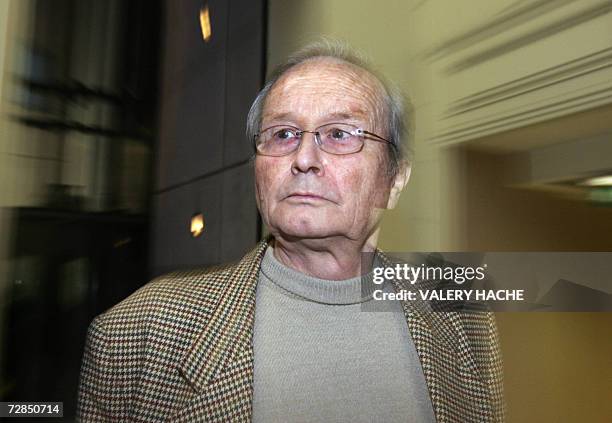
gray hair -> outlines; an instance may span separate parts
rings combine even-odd
[[[400,91],[372,68],[368,61],[359,53],[353,50],[345,44],[337,41],[323,40],[308,45],[292,55],[272,72],[266,83],[255,99],[248,114],[246,133],[249,141],[252,141],[261,128],[263,110],[267,97],[275,83],[287,72],[295,66],[314,58],[330,58],[340,60],[356,66],[374,76],[381,84],[383,88],[382,96],[387,112],[386,127],[388,139],[391,143],[388,147],[389,161],[389,176],[395,176],[404,162],[409,162],[409,152],[406,145],[409,134],[404,103],[404,97]]]

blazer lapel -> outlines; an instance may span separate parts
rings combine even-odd
[[[489,421],[483,417],[490,413],[489,398],[482,393],[488,391],[481,377],[466,333],[459,312],[438,311],[432,309],[431,304],[421,299],[417,295],[417,300],[401,302],[410,334],[416,348],[424,374],[437,422],[452,422]],[[428,281],[422,281],[416,285],[405,285],[393,279],[396,290],[434,289],[435,284]],[[391,261],[382,252],[378,251],[384,265],[391,266]]]
[[[488,397],[484,394],[489,391],[482,380],[474,361],[469,344],[465,338],[465,332],[460,328],[452,333],[456,339],[452,341],[448,336],[448,331],[459,326],[458,316],[445,312],[431,311],[427,314],[423,314],[408,305],[403,305],[410,333],[419,357],[436,417],[438,423],[460,421],[465,422],[490,421],[483,417],[489,415],[491,411]]]
[[[268,243],[265,239],[252,251],[244,257],[227,277],[226,286],[213,313],[199,337],[180,362],[179,369],[196,393],[188,403],[177,415],[173,416],[172,421],[251,421],[253,382],[253,357],[252,334],[254,320],[255,298],[259,266]]]

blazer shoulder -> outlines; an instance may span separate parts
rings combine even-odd
[[[153,394],[156,402],[165,397],[165,406],[159,405],[157,412],[172,409],[172,401],[177,401],[181,394],[189,390],[177,370],[177,364],[205,328],[227,283],[233,276],[233,265],[226,265],[221,267],[173,272],[156,278],[113,307],[96,317],[89,326],[81,369],[78,409],[79,421],[126,421],[134,410],[149,405]]]
[[[228,264],[207,268],[203,268],[175,271],[155,278],[123,300],[100,315],[95,320],[97,325],[109,335],[122,329],[148,326],[155,323],[170,325],[177,329],[205,320],[211,314],[220,298],[227,283],[233,277],[236,264]]]

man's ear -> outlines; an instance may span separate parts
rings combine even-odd
[[[411,173],[411,165],[405,161],[400,163],[398,172],[397,173],[392,184],[388,200],[387,207],[388,210],[395,208],[399,200],[401,193],[408,181]]]

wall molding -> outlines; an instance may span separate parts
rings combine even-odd
[[[553,36],[561,32],[612,12],[612,1],[606,0],[583,2],[579,3],[578,0],[539,0],[508,9],[495,17],[471,30],[445,41],[434,47],[424,54],[425,58],[432,61],[450,58],[452,63],[443,67],[443,73],[448,76],[465,70],[512,52],[537,41]],[[544,22],[527,31],[520,29],[524,24],[536,22],[550,13],[570,4],[574,6],[574,10],[550,22]],[[485,43],[493,45],[482,48],[481,43]],[[496,37],[500,38],[495,42]]]
[[[502,12],[492,19],[474,28],[437,45],[425,53],[425,57],[432,60],[436,60],[471,47],[496,35],[513,29],[523,24],[531,21],[541,16],[566,4],[578,1],[576,0],[536,0],[521,6],[511,7]]]
[[[525,126],[565,115],[582,111],[612,103],[612,80],[604,84],[598,84],[558,96],[554,99],[549,98],[536,104],[529,104],[510,110],[503,114],[490,115],[483,117],[457,123],[446,127],[444,131],[437,134],[430,138],[432,142],[444,144],[453,144],[476,139],[486,136]]]
[[[546,38],[604,15],[612,12],[612,1],[606,0],[586,9],[578,11],[562,18],[556,20],[549,24],[545,25],[521,35],[514,37],[507,41],[499,43],[492,47],[468,56],[457,61],[453,64],[445,68],[444,72],[450,75],[470,68],[511,52],[542,39]]]
[[[443,144],[455,144],[480,138],[599,107],[612,103],[612,38],[608,41],[599,39],[598,46],[590,49],[576,49],[571,58],[564,60],[551,56],[546,62],[545,68],[533,66],[530,70],[528,62],[522,65],[527,68],[518,75],[508,72],[506,79],[498,78],[493,85],[478,84],[478,80],[470,80],[471,86],[455,88],[455,97],[440,105],[438,123],[428,137],[430,141]],[[443,43],[430,57],[441,61],[438,76],[443,84],[445,79],[450,83],[461,83],[467,75],[451,75],[468,68],[477,74],[491,68],[478,66],[496,57],[510,58],[525,56],[515,52],[520,49],[529,49],[530,54],[545,54],[548,49],[564,49],[567,38],[564,31],[579,27],[581,36],[588,36],[591,32],[601,38],[606,25],[612,16],[612,0],[535,0],[525,3],[517,3],[476,28]],[[547,49],[540,45],[531,48],[533,42],[545,38],[547,42]]]
[[[536,91],[550,88],[558,84],[574,79],[583,77],[591,73],[604,70],[612,67],[612,46],[594,53],[583,56],[568,62],[562,63],[517,79],[512,81],[501,84],[493,88],[483,90],[457,100],[450,104],[443,118],[449,118],[460,115]]]

